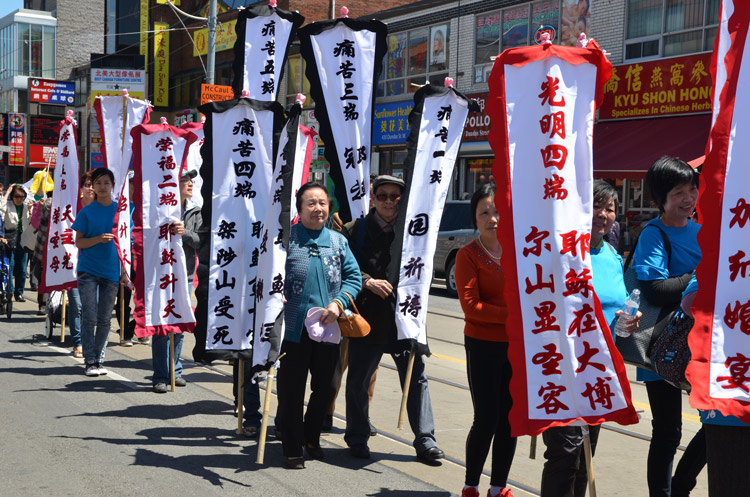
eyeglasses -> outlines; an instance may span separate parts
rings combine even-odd
[[[401,195],[399,194],[378,194],[374,197],[379,201],[384,202],[389,199],[393,202],[397,202],[401,197]]]
[[[14,195],[13,198],[21,200],[25,199],[26,198],[25,194],[24,196],[18,195]]]

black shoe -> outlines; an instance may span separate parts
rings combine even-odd
[[[319,460],[324,460],[324,454],[323,449],[319,446],[312,446],[306,443],[305,448],[308,454],[312,459]]]
[[[44,316],[47,314],[47,310],[45,305],[40,305],[38,310],[36,314],[38,316]]]
[[[180,387],[184,387],[187,385],[187,381],[181,376],[175,378],[175,386]]]
[[[304,457],[286,457],[286,467],[290,469],[305,469]]]
[[[166,393],[168,392],[168,388],[166,384],[167,383],[158,383],[154,385],[153,386],[152,388],[154,393]]]
[[[22,294],[20,295],[15,295],[15,300],[18,302],[25,302],[25,300],[26,300]]]
[[[349,448],[350,453],[353,457],[361,459],[370,459],[370,451],[367,445],[355,445]]]
[[[437,466],[442,464],[439,460],[444,458],[446,456],[442,450],[435,446],[436,447],[431,447],[417,454],[417,459],[422,462],[428,465]]]
[[[378,432],[377,431],[375,427],[371,423],[367,422],[369,423],[370,434],[371,438],[372,436],[376,436]]]
[[[331,415],[327,415],[324,421],[321,431],[323,432],[330,433],[332,429],[333,421],[333,416]]]

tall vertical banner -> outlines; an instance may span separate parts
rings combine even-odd
[[[313,23],[299,29],[300,51],[306,63],[306,74],[311,86],[311,95],[315,102],[315,113],[320,125],[320,135],[325,144],[326,158],[331,165],[331,177],[334,182],[342,221],[362,217],[369,211],[369,182],[371,151],[372,127],[376,84],[381,70],[383,57],[386,52],[387,27],[378,20],[359,21],[344,17],[334,20]]]
[[[298,28],[304,21],[304,17],[296,12],[285,11],[269,5],[252,5],[240,11],[237,18],[234,69],[235,79],[233,83],[235,94],[240,95],[243,90],[248,92],[249,98],[261,101],[276,101],[289,48]]]
[[[187,149],[197,137],[188,131],[164,124],[137,125],[132,131],[134,158],[134,200],[133,227],[134,265],[136,290],[134,294],[136,330],[139,337],[154,335],[166,335],[172,332],[192,332],[195,326],[195,318],[192,310],[186,264],[181,235],[171,235],[172,224],[181,220],[180,185],[180,173],[186,168]]]
[[[154,51],[153,55],[154,59],[154,105],[162,107],[166,107],[170,104],[168,100],[169,94],[169,31],[170,26],[168,23],[154,22]]]
[[[72,228],[78,210],[79,190],[79,165],[76,141],[76,125],[73,117],[69,116],[56,127],[59,138],[57,152],[57,165],[54,172],[54,186],[47,238],[43,251],[43,267],[40,284],[40,293],[48,293],[52,291],[71,289],[77,287],[77,269],[78,249],[75,244],[75,235]]]
[[[593,168],[592,143],[595,109],[601,102],[603,86],[611,75],[611,65],[593,40],[587,48],[562,47],[550,44],[506,50],[496,59],[489,81],[488,112],[492,120],[490,142],[496,157],[492,172],[499,183],[495,199],[499,215],[498,237],[503,248],[502,267],[506,276],[505,294],[508,307],[509,358],[513,369],[511,388],[513,403],[510,417],[513,436],[536,435],[551,426],[562,426],[581,420],[592,425],[612,420],[623,424],[637,423],[624,366],[593,289],[589,250],[593,205]]]
[[[203,123],[191,122],[186,122],[180,128],[191,132],[196,135],[196,140],[190,145],[188,150],[186,167],[187,171],[195,170],[199,173],[202,163],[202,158],[200,151],[205,139],[204,136]],[[194,187],[192,201],[201,208],[204,202],[201,192],[203,182],[200,173],[193,180]]]
[[[296,135],[294,162],[291,181],[290,197],[287,203],[289,206],[289,216],[290,224],[296,224],[299,220],[299,214],[297,210],[295,201],[297,193],[301,186],[307,183],[309,179],[310,168],[312,161],[312,154],[317,133],[310,128],[303,126],[299,126],[299,131]]]
[[[400,211],[396,224],[397,234],[392,247],[400,249],[398,255],[390,260],[398,265],[398,279],[396,313],[397,336],[399,340],[409,339],[415,341],[419,353],[430,353],[427,346],[426,325],[429,291],[433,269],[433,257],[435,252],[440,221],[452,176],[467,116],[470,111],[479,111],[478,105],[449,86],[426,85],[416,92],[414,98],[415,104],[409,118],[411,132],[407,141],[407,157],[405,161],[408,195],[401,201],[406,207],[403,218]],[[449,85],[453,81],[446,78]]]
[[[140,34],[139,37],[139,54],[146,56],[146,66],[147,66],[149,31],[149,0],[140,0],[139,19]]]
[[[698,236],[702,259],[697,269],[698,292],[691,306],[696,321],[688,339],[692,357],[685,374],[692,387],[690,395],[690,406],[705,410],[718,409],[722,414],[736,416],[746,423],[750,423],[750,273],[750,178],[750,169],[747,159],[750,154],[750,121],[745,113],[750,106],[750,52],[748,32],[750,21],[750,4],[743,1],[723,0],[721,18],[712,61],[712,76],[714,81],[713,122],[707,154],[703,168],[698,210],[703,223]]]
[[[123,90],[123,96],[98,96],[94,103],[97,121],[102,134],[105,167],[113,171],[115,179],[113,195],[118,203],[118,207],[115,219],[116,231],[115,243],[119,257],[123,266],[124,274],[129,278],[132,264],[129,204],[128,172],[133,154],[133,139],[130,131],[136,126],[149,121],[151,109],[149,102],[127,96],[127,90]]]
[[[199,287],[196,295],[207,295],[207,299],[199,298],[199,304],[207,317],[207,337],[206,350],[215,358],[240,357],[251,359],[256,294],[260,291],[256,278],[261,253],[269,250],[273,246],[276,236],[263,230],[266,209],[272,202],[273,165],[276,148],[274,137],[283,125],[283,110],[279,102],[260,102],[244,98],[221,102],[211,102],[198,108],[206,116],[204,145],[201,149],[203,160],[201,171],[203,181],[202,194],[205,202],[201,211],[204,226],[210,230],[209,237],[210,250],[199,252],[200,263],[208,269],[207,277],[199,272]]]

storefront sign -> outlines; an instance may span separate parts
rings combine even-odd
[[[29,121],[30,126],[29,133],[29,143],[37,145],[46,145],[57,146],[58,136],[57,132],[55,130],[56,126],[59,125],[61,119],[59,117],[43,116],[30,116]]]
[[[122,95],[122,90],[127,89],[131,97],[145,100],[146,71],[133,69],[115,69],[101,68],[101,69],[91,69],[91,75],[92,103],[97,96],[115,96]]]
[[[23,166],[25,162],[24,158],[25,132],[25,118],[23,114],[10,114],[8,119],[9,121],[9,142],[11,147],[8,164],[12,166]]]
[[[408,117],[413,107],[413,101],[407,101],[405,102],[400,102],[377,105],[375,106],[373,132],[373,145],[400,145],[405,143],[409,133],[409,128]]]
[[[54,169],[56,165],[57,153],[58,149],[57,146],[45,145],[41,145],[29,144],[29,166],[40,168],[45,167],[49,164],[50,169]]]
[[[711,98],[712,83],[709,68],[711,53],[693,55],[615,66],[609,82],[605,85],[603,101],[600,110],[599,119],[628,119],[679,114],[709,113],[712,109]]]
[[[201,99],[200,104],[202,105],[211,101],[217,102],[222,101],[230,100],[234,98],[234,91],[231,86],[221,85],[201,84]]]
[[[73,105],[75,96],[75,83],[73,82],[34,78],[29,78],[29,101],[34,102],[65,105]]]
[[[219,24],[216,28],[215,51],[217,52],[232,49],[237,39],[235,28],[237,19]],[[194,38],[195,44],[193,48],[193,56],[203,55],[207,55],[208,37],[208,28],[206,28],[195,31]]]
[[[165,30],[169,29],[169,23],[154,23],[154,30],[156,33],[154,37],[154,105],[163,107],[168,106],[169,86],[169,32]]]
[[[487,141],[490,129],[490,119],[486,112],[486,103],[490,93],[484,93],[467,95],[468,98],[476,100],[480,108],[480,112],[470,112],[468,115],[463,137],[463,141],[468,142]]]

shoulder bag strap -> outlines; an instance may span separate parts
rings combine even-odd
[[[662,228],[654,224],[648,224],[644,229],[644,230],[649,227],[652,226],[659,230],[668,256],[668,265],[667,269],[669,270],[669,266],[671,265],[671,244],[668,237]],[[639,241],[640,239],[640,235],[635,245],[629,254],[624,265],[624,270],[627,270],[631,263]]]

